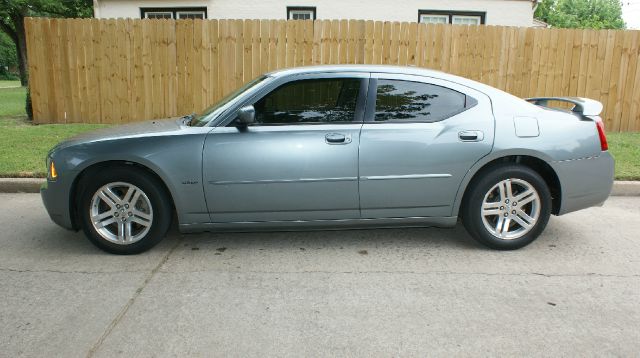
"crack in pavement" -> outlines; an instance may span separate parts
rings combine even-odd
[[[603,277],[626,278],[640,278],[640,274],[623,275],[617,274],[585,273],[581,274],[548,274],[536,272],[508,273],[471,272],[441,271],[427,271],[423,272],[411,271],[346,271],[327,271],[319,270],[297,271],[260,271],[250,270],[244,271],[238,270],[234,271],[228,270],[200,270],[178,271],[168,271],[160,270],[159,274],[170,274],[201,273],[207,272],[212,273],[216,272],[221,273],[225,273],[240,274],[244,273],[251,274],[404,274],[427,275],[460,275],[483,276],[539,276],[551,278],[554,277]]]
[[[176,239],[176,243],[149,273],[141,285],[136,290],[133,295],[106,328],[102,335],[99,338],[92,346],[85,357],[93,357],[96,352],[126,314],[137,298],[143,291],[154,276],[167,261],[171,255],[179,245],[181,241]]]
[[[425,272],[403,270],[393,271],[386,271],[382,270],[372,271],[338,271],[316,270],[290,271],[262,271],[250,270],[246,271],[242,270],[200,270],[172,271],[160,270],[163,264],[168,260],[168,256],[175,250],[174,246],[167,255],[163,256],[161,263],[152,269],[150,278],[157,273],[166,274],[200,273],[209,272],[229,273],[268,274],[404,274],[427,275],[467,275],[490,276],[529,276],[558,277],[605,277],[628,278],[639,278],[640,274],[620,275],[622,274],[606,274],[593,272],[574,274],[552,274],[537,272],[503,273],[479,272],[434,271],[423,271]],[[0,268],[0,272],[33,273],[85,274],[110,274],[133,273],[140,273],[147,272],[147,270],[96,271],[77,271],[47,270],[39,270]]]
[[[71,274],[109,274],[132,273],[141,273],[149,271],[147,270],[128,270],[106,271],[93,271],[71,270],[67,271],[61,270],[51,270],[49,269],[39,270],[21,269],[7,268],[0,268],[0,272],[30,273],[48,273]]]

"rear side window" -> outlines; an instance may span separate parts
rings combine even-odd
[[[413,122],[417,121],[428,122],[433,122],[442,120],[457,114],[474,105],[476,101],[462,93],[445,87],[424,83],[399,80],[388,80],[380,79],[377,86],[376,107],[374,120],[382,122],[387,121],[402,121]]]
[[[350,122],[354,121],[356,103],[361,83],[361,79],[351,78],[330,78],[324,79],[298,80],[282,85],[271,92],[254,104],[256,112],[256,122],[264,125],[275,124],[296,124],[319,123]]]

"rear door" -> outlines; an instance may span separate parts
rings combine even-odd
[[[367,111],[361,134],[359,165],[360,201],[362,218],[419,217],[450,216],[454,199],[459,186],[466,173],[475,162],[490,152],[494,135],[494,121],[489,98],[482,93],[462,85],[429,77],[387,74],[372,74],[369,90]]]
[[[364,103],[369,74],[334,74],[301,75],[273,84],[274,88],[264,96],[243,104],[253,104],[256,111],[256,124],[243,129],[236,128],[233,122],[215,129],[207,136],[203,156],[203,171],[207,204],[212,222],[250,222],[307,220],[350,219],[359,218],[358,175],[358,147],[364,112]]]

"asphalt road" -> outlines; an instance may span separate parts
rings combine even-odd
[[[454,229],[400,229],[295,233],[210,234],[180,235],[174,230],[158,247],[143,255],[126,257],[109,255],[94,248],[80,233],[67,232],[50,222],[37,194],[0,194],[0,356],[99,356],[229,356],[233,357],[270,356],[486,356],[491,355],[598,356],[605,355],[636,356],[640,350],[640,198],[611,197],[604,207],[552,218],[546,232],[535,243],[517,252],[492,252],[474,243],[461,226]]]

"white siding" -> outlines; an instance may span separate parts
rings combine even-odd
[[[140,9],[142,7],[208,7],[209,12],[211,8],[211,4],[215,1],[205,0],[194,0],[190,1],[170,0],[94,0],[94,13],[97,18],[140,18],[141,14]]]
[[[531,1],[523,0],[404,0],[400,1],[384,0],[263,0],[256,1],[238,0],[195,0],[191,1],[171,0],[96,0],[96,16],[101,18],[124,17],[140,18],[140,7],[191,6],[207,6],[209,19],[286,19],[286,6],[314,6],[318,9],[316,14],[318,19],[357,19],[391,21],[418,21],[418,10],[436,10],[475,11],[486,12],[486,24],[491,25],[522,26],[533,26],[533,10]]]

